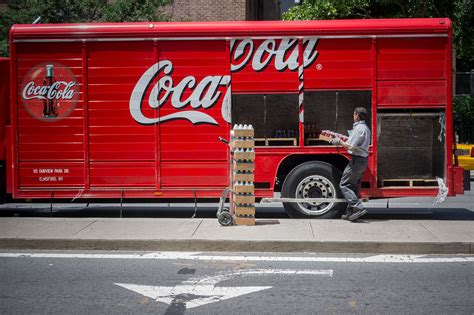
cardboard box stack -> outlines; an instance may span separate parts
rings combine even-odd
[[[254,148],[255,144],[254,139],[254,128],[250,125],[234,125],[231,135],[231,149],[233,152],[233,188],[233,204],[235,217],[234,221],[236,225],[255,225],[255,191],[254,186],[255,154]]]

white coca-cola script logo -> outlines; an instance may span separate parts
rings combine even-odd
[[[222,107],[222,113],[225,120],[230,123],[230,75],[225,75],[207,76],[198,82],[194,76],[188,76],[184,78],[179,82],[175,83],[170,75],[173,70],[173,63],[166,59],[155,64],[146,71],[143,74],[135,86],[131,95],[129,104],[132,117],[138,122],[142,124],[154,124],[179,119],[184,119],[188,120],[194,124],[209,124],[218,125],[217,121],[212,117],[204,112],[198,111],[199,108],[208,109],[215,105],[222,93],[218,88],[225,87],[226,89]],[[171,98],[171,105],[180,111],[172,114],[156,118],[149,118],[144,115],[142,109],[142,102],[149,87],[159,73],[165,74],[154,85],[149,95],[148,104],[152,109],[156,109],[162,106]],[[192,92],[187,98],[183,99],[183,96],[188,89]],[[191,110],[181,110],[189,106],[193,109]]]
[[[36,65],[30,69],[23,79],[21,90],[21,99],[25,109],[31,116],[37,119],[49,122],[53,122],[68,116],[74,109],[80,97],[80,86],[77,78],[69,68],[56,62],[48,62]]]
[[[208,109],[215,105],[223,93],[220,89],[224,88],[224,98],[222,102],[222,116],[226,122],[230,123],[231,98],[230,75],[222,75],[208,76],[199,81],[193,76],[188,76],[175,83],[171,75],[173,71],[173,63],[169,60],[164,60],[155,64],[145,71],[133,89],[129,103],[131,116],[139,123],[149,125],[179,119],[184,119],[196,124],[206,124],[219,125],[213,117],[198,109]],[[236,40],[231,41],[232,62],[230,66],[233,73],[242,69],[252,59],[252,68],[256,71],[263,71],[274,59],[274,66],[279,71],[289,70],[294,72],[298,67],[298,38],[284,38],[280,40],[271,39],[265,40],[256,48],[252,39]],[[175,113],[160,117],[147,117],[143,112],[142,104],[151,85],[159,74],[163,75],[154,85],[148,95],[148,106],[152,109],[158,109],[170,100],[173,107],[179,110]],[[309,67],[316,59],[318,54],[316,50],[317,40],[312,38],[303,40],[304,57],[303,55],[304,67]],[[183,95],[190,95],[184,99]]]
[[[274,65],[276,70],[281,71],[288,69],[294,72],[298,67],[298,39],[294,38],[284,38],[280,40],[272,39],[264,40],[256,49],[252,39],[234,40],[231,41],[232,62],[231,67],[231,72],[237,72],[246,66],[251,59],[252,69],[256,71],[263,71],[274,59]],[[318,55],[318,51],[316,51],[316,46],[319,39],[311,38],[303,40],[303,48],[304,52],[303,59],[303,64],[305,68],[309,67],[316,59]]]
[[[73,81],[67,82],[63,81],[55,82],[50,85],[35,85],[35,81],[31,81],[26,84],[23,90],[22,95],[23,99],[27,100],[36,98],[44,100],[47,99],[55,99],[57,100],[62,99],[67,100],[71,100],[74,96],[75,91],[72,88],[78,83]]]

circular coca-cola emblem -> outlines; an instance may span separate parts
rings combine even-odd
[[[80,92],[79,82],[76,77],[69,68],[56,62],[48,62],[39,64],[30,69],[24,78],[21,88],[21,96],[22,102],[26,110],[33,117],[45,121],[56,121],[68,116],[74,109],[78,101]]]

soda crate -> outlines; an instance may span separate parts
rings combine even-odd
[[[255,196],[253,195],[240,195],[236,194],[235,196],[234,194],[234,204],[240,205],[245,204],[254,204],[255,202]]]
[[[235,138],[253,138],[254,136],[254,130],[252,129],[233,129],[235,130],[231,130],[231,136]]]
[[[248,162],[234,161],[234,170],[237,171],[254,171],[255,167],[255,164],[252,162]]]
[[[246,225],[251,226],[255,225],[255,218],[253,217],[248,217],[236,216],[234,221],[236,225]]]
[[[234,182],[240,181],[249,182],[253,182],[254,180],[254,174],[252,173],[246,173],[234,172],[233,176],[234,180]]]
[[[253,151],[245,151],[247,152],[241,151],[235,151],[234,154],[234,159],[237,160],[248,160],[253,161],[255,158],[255,152]]]
[[[236,206],[234,209],[235,215],[238,216],[244,216],[249,215],[254,216],[256,211],[254,206]]]
[[[236,139],[232,139],[231,144],[232,147],[235,148],[254,148],[254,141],[252,140],[246,140]]]
[[[234,183],[233,190],[236,193],[244,193],[253,194],[255,190],[254,187],[253,183],[251,184]]]

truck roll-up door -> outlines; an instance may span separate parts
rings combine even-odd
[[[20,188],[53,188],[84,187],[84,136],[84,98],[82,49],[80,43],[18,43],[16,47],[17,103],[17,119],[18,153]]]
[[[156,93],[157,103],[148,104],[158,109],[159,115],[160,161],[161,188],[177,188],[181,187],[196,188],[228,187],[228,169],[229,153],[228,146],[218,140],[219,135],[228,139],[230,130],[230,108],[225,108],[230,106],[230,82],[229,55],[227,51],[227,42],[223,40],[183,40],[181,41],[159,41],[158,46],[159,60],[157,81],[150,85],[151,93]]]
[[[143,74],[156,62],[157,58],[153,41],[134,42],[124,41],[114,42],[96,42],[88,43],[88,51],[89,139],[90,173],[90,181],[91,187],[131,187],[138,188],[143,187],[154,188],[158,177],[158,169],[156,164],[157,142],[157,134],[155,125],[141,124],[135,120],[130,108],[130,100],[135,92],[139,98],[146,96],[137,92],[135,88]],[[144,115],[151,118],[157,117],[157,111],[144,105],[142,109]]]

